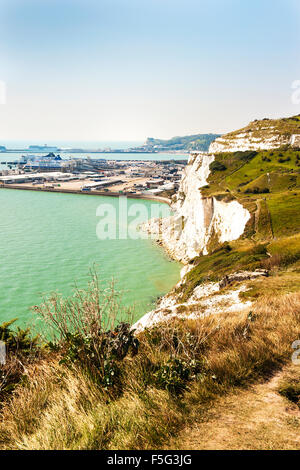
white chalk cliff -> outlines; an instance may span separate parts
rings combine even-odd
[[[210,145],[209,152],[214,153],[229,152],[233,152],[249,150],[253,150],[257,151],[262,150],[267,150],[279,148],[283,146],[291,144],[291,138],[286,138],[282,136],[271,135],[270,137],[263,140],[255,137],[250,133],[248,134],[239,134],[229,139],[225,137],[218,138]]]
[[[214,197],[204,198],[200,189],[206,186],[210,171],[210,165],[215,159],[214,155],[196,153],[191,155],[180,184],[179,190],[175,196],[172,207],[175,215],[164,219],[153,219],[144,224],[142,228],[155,235],[155,238],[160,240],[171,256],[185,264],[181,272],[181,279],[172,291],[161,299],[155,309],[145,315],[132,327],[138,333],[144,329],[174,318],[202,318],[208,315],[220,313],[226,306],[226,311],[234,312],[249,308],[252,302],[243,302],[239,297],[239,293],[244,290],[244,286],[232,289],[223,294],[219,293],[221,287],[219,282],[213,283],[205,283],[195,289],[190,297],[186,302],[182,303],[181,296],[176,293],[176,289],[186,282],[185,276],[194,266],[188,263],[197,256],[208,254],[210,241],[222,243],[238,239],[243,234],[247,222],[250,218],[250,213],[237,201],[226,202],[218,200]]]
[[[255,151],[276,149],[287,146],[298,148],[300,143],[299,128],[299,117],[293,117],[289,119],[277,120],[267,119],[254,121],[244,128],[224,135],[218,138],[210,145],[209,152],[215,154],[225,152],[248,151],[246,150]]]
[[[144,224],[143,228],[156,236],[162,243],[172,257],[186,264],[198,255],[207,254],[209,245],[212,239],[221,243],[238,239],[243,233],[247,222],[250,218],[249,212],[237,201],[226,202],[220,201],[214,197],[204,198],[201,193],[201,188],[207,184],[207,179],[210,173],[210,165],[214,160],[214,156],[205,154],[192,154],[190,158],[181,181],[179,189],[172,206],[174,213],[172,217],[164,219],[153,219]]]
[[[248,288],[244,283],[246,279],[254,279],[266,274],[262,272],[238,272],[233,274],[235,282],[241,282],[240,286],[226,287],[227,279],[215,283],[204,282],[195,288],[188,299],[182,297],[180,293],[182,288],[187,280],[187,273],[196,266],[191,260],[200,255],[207,255],[211,248],[215,248],[217,243],[229,242],[238,239],[244,232],[247,223],[251,217],[249,211],[236,200],[228,202],[216,197],[204,197],[201,190],[207,183],[210,172],[210,164],[215,160],[215,154],[222,152],[253,151],[275,149],[285,146],[299,148],[300,144],[300,116],[276,120],[266,119],[251,122],[248,126],[240,130],[232,132],[217,139],[210,145],[209,154],[193,153],[190,158],[183,175],[178,192],[174,197],[172,207],[174,216],[163,219],[153,219],[143,224],[143,228],[153,235],[164,246],[171,256],[185,264],[181,272],[181,279],[172,291],[161,299],[153,310],[141,318],[132,328],[139,332],[146,328],[174,318],[200,318],[225,311],[232,312],[250,308],[252,302],[242,300],[238,294]]]

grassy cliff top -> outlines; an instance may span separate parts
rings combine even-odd
[[[276,274],[289,275],[285,293],[291,291],[293,285],[299,290],[300,278],[300,151],[289,149],[267,151],[225,152],[215,155],[215,159],[210,166],[211,172],[208,178],[208,185],[200,190],[204,197],[214,197],[225,202],[237,200],[249,211],[251,216],[246,226],[243,236],[238,240],[220,247],[217,242],[212,241],[208,256],[201,256],[194,260],[195,267],[187,274],[186,281],[180,289],[183,299],[187,299],[198,285],[206,281],[218,281],[225,275],[241,270],[253,270],[259,268],[265,268],[270,269],[271,275]],[[260,291],[266,291],[266,286],[261,289],[255,286],[255,295]],[[280,282],[275,288],[279,289]]]
[[[215,160],[211,165],[211,173],[208,179],[208,185],[202,191],[204,196],[214,196],[224,200],[237,199],[251,212],[252,217],[247,229],[247,235],[258,240],[268,240],[284,236],[296,234],[300,231],[300,151],[288,149],[287,150],[255,151],[228,153],[221,153],[215,156]]]
[[[160,150],[179,150],[190,151],[195,150],[204,151],[208,151],[210,145],[216,138],[220,137],[220,134],[194,134],[196,135],[182,136],[177,136],[170,139],[162,139],[148,138],[145,145],[146,147],[155,149]]]
[[[235,138],[241,134],[251,134],[252,137],[257,138],[265,138],[271,134],[281,136],[290,136],[294,134],[300,134],[300,114],[295,116],[278,119],[270,119],[266,118],[262,120],[255,120],[250,123],[245,127],[241,129],[231,132],[222,137],[226,139]]]

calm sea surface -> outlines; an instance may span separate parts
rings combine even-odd
[[[162,249],[155,245],[153,241],[146,239],[99,240],[96,234],[96,228],[100,218],[96,216],[96,210],[99,204],[111,204],[118,216],[108,221],[118,226],[119,199],[98,196],[50,193],[5,189],[0,189],[0,322],[17,317],[22,326],[35,318],[29,307],[40,303],[43,296],[55,291],[67,296],[72,293],[75,281],[79,287],[86,287],[89,279],[89,269],[95,265],[102,281],[109,282],[113,277],[117,282],[117,288],[123,292],[123,305],[135,305],[135,320],[140,317],[151,308],[155,299],[169,291],[179,279],[180,264],[169,260]],[[129,209],[132,204],[140,203],[144,204],[150,217],[150,209],[156,202],[129,199],[128,203]]]

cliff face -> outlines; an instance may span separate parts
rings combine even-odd
[[[268,260],[273,258],[276,266],[276,255],[282,250],[290,254],[283,255],[282,267],[289,259],[292,264],[299,259],[296,237],[299,233],[299,208],[300,115],[285,119],[254,121],[245,128],[223,136],[210,146],[210,154],[195,153],[191,155],[172,205],[174,216],[163,219],[153,219],[146,224],[145,228],[159,239],[171,256],[185,264],[181,272],[181,279],[171,292],[162,298],[153,310],[140,319],[133,327],[138,332],[148,327],[177,318],[196,319],[223,312],[237,312],[251,307],[251,302],[239,294],[252,288],[248,281],[268,275]],[[247,239],[242,243],[231,243],[228,247],[222,243],[235,241],[243,234],[248,221]],[[296,254],[291,256],[289,251],[293,245]],[[252,216],[245,207],[241,204],[247,204]],[[215,163],[210,174],[211,162]],[[286,237],[291,237],[290,242],[286,242]]]
[[[201,193],[201,188],[207,184],[207,179],[210,173],[209,165],[214,161],[214,155],[193,154],[190,158],[173,205],[174,215],[167,219],[153,219],[146,223],[144,228],[159,238],[172,257],[186,264],[200,254],[207,255],[211,241],[222,243],[234,240],[241,236],[250,217],[249,212],[240,204],[236,200],[228,203],[218,200],[214,197],[204,198]]]
[[[300,125],[300,119],[298,115],[293,117],[275,120],[268,119],[252,121],[249,125],[242,129],[225,135],[215,140],[210,146],[209,151],[210,153],[233,152],[249,150],[267,150],[279,148],[287,146],[291,147],[295,147],[299,146]]]

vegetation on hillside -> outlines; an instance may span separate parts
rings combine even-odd
[[[268,240],[297,233],[300,231],[300,151],[289,149],[267,151],[252,151],[229,153],[223,153],[215,155],[215,160],[211,166],[211,173],[208,179],[208,185],[202,191],[204,196],[215,196],[219,198],[236,198],[251,212],[252,218],[248,226],[248,236],[252,231],[252,236],[258,240],[264,239]]]
[[[217,138],[221,136],[218,134],[198,134],[194,135],[180,137],[174,137],[170,139],[164,140],[162,139],[148,138],[146,142],[145,147],[149,149],[164,151],[171,150],[180,150],[188,152],[194,150],[204,151],[208,151],[210,144]]]
[[[14,319],[0,325],[0,342],[5,345],[5,351],[2,351],[5,357],[0,356],[3,363],[0,366],[0,408],[1,406],[1,401],[5,399],[14,389],[17,384],[23,381],[24,377],[26,377],[26,370],[29,365],[39,360],[43,353],[43,349],[40,343],[38,336],[32,336],[29,329],[22,329],[18,326],[16,330],[12,330],[12,326],[16,320]]]
[[[161,449],[167,441],[198,420],[206,420],[215,401],[233,391],[237,392],[255,382],[267,379],[274,372],[290,361],[292,352],[291,344],[300,337],[300,234],[260,243],[246,239],[223,245],[208,256],[194,259],[195,268],[189,273],[181,294],[188,297],[196,285],[206,280],[219,280],[222,276],[239,269],[252,269],[264,267],[270,270],[269,277],[247,282],[247,291],[241,294],[254,301],[250,314],[247,310],[239,314],[224,313],[202,319],[175,320],[147,330],[135,337],[124,320],[126,312],[121,312],[118,297],[113,288],[103,291],[95,277],[86,291],[76,291],[74,296],[66,301],[55,294],[34,310],[48,324],[48,338],[44,343],[30,338],[30,332],[22,333],[12,330],[12,325],[3,325],[2,329],[9,341],[7,366],[13,373],[15,348],[17,343],[18,358],[22,357],[22,374],[10,375],[11,387],[1,396],[0,425],[0,449]],[[297,383],[291,378],[277,392],[296,402],[298,392]],[[284,439],[278,445],[285,449]]]
[[[209,255],[195,258],[191,269],[177,290],[178,298],[185,303],[197,285],[209,281],[219,282],[223,277],[240,270],[267,269],[269,276],[246,282],[241,297],[253,302],[250,312],[228,313],[225,307],[223,313],[204,318],[184,320],[174,319],[135,335],[130,328],[130,313],[121,309],[118,295],[112,287],[104,290],[94,276],[87,291],[77,290],[71,298],[66,300],[55,294],[34,310],[47,326],[47,338],[31,337],[30,330],[14,330],[11,322],[0,326],[0,338],[7,343],[7,363],[0,367],[0,449],[160,449],[173,437],[197,421],[207,419],[215,402],[231,392],[238,392],[256,382],[265,380],[291,361],[292,343],[300,337],[300,151],[288,149],[225,153],[217,155],[212,165],[207,187],[202,189],[204,195],[228,201],[237,199],[249,210],[251,217],[241,239],[220,246],[212,239]],[[286,400],[299,405],[299,381],[294,375],[284,377],[277,390]],[[277,445],[285,449],[284,440]],[[224,286],[222,292],[233,287]],[[284,126],[292,125],[288,119]],[[294,425],[299,430],[299,420]]]
[[[296,404],[300,408],[300,369],[298,366],[296,373],[286,373],[282,379],[279,385],[278,390],[281,395],[291,402]]]
[[[126,326],[110,324],[111,330],[106,330],[108,324],[101,313],[101,304],[97,301],[104,298],[97,282],[93,282],[87,292],[58,305],[57,301],[41,305],[38,312],[53,326],[54,340],[43,347],[43,354],[25,366],[23,378],[7,398],[3,398],[0,420],[0,449],[150,449],[161,448],[166,441],[200,416],[206,416],[215,399],[226,393],[264,378],[290,360],[292,340],[300,336],[300,293],[259,297],[250,314],[246,312],[234,315],[226,313],[200,320],[177,321],[147,330],[134,339]],[[113,292],[107,297],[114,318],[118,308]],[[77,325],[83,325],[84,329],[77,330]]]
[[[293,272],[289,287],[294,291],[293,279],[300,289],[298,277],[300,254],[300,151],[289,149],[282,149],[269,151],[251,151],[215,154],[215,159],[210,166],[210,173],[207,186],[201,189],[203,197],[214,197],[226,201],[238,200],[243,206],[249,210],[251,217],[240,240],[220,246],[212,239],[210,246],[210,255],[203,257],[199,257],[193,260],[194,268],[186,275],[185,282],[177,290],[183,302],[187,300],[196,286],[206,281],[219,281],[222,277],[240,270],[254,270],[260,268],[275,270],[278,277],[288,269]],[[250,298],[257,295],[260,289],[258,285],[254,282],[248,292],[240,295]],[[272,283],[272,279],[260,281],[261,289],[266,291]]]
[[[263,261],[268,258],[266,245],[258,245],[249,247],[245,249],[245,247],[239,248],[227,243],[218,248],[209,256],[200,256],[194,259],[192,263],[196,266],[185,276],[185,283],[182,283],[176,292],[181,294],[180,299],[184,302],[188,300],[197,286],[205,282],[216,282],[221,280],[224,276],[240,270],[245,270],[254,271],[254,270],[262,267]]]
[[[261,120],[255,120],[250,123],[245,127],[241,129],[231,132],[225,135],[226,141],[236,137],[241,134],[251,134],[251,137],[258,139],[266,139],[271,136],[278,136],[289,137],[294,134],[299,135],[300,133],[300,115],[290,117],[277,119],[273,119],[265,118]]]

